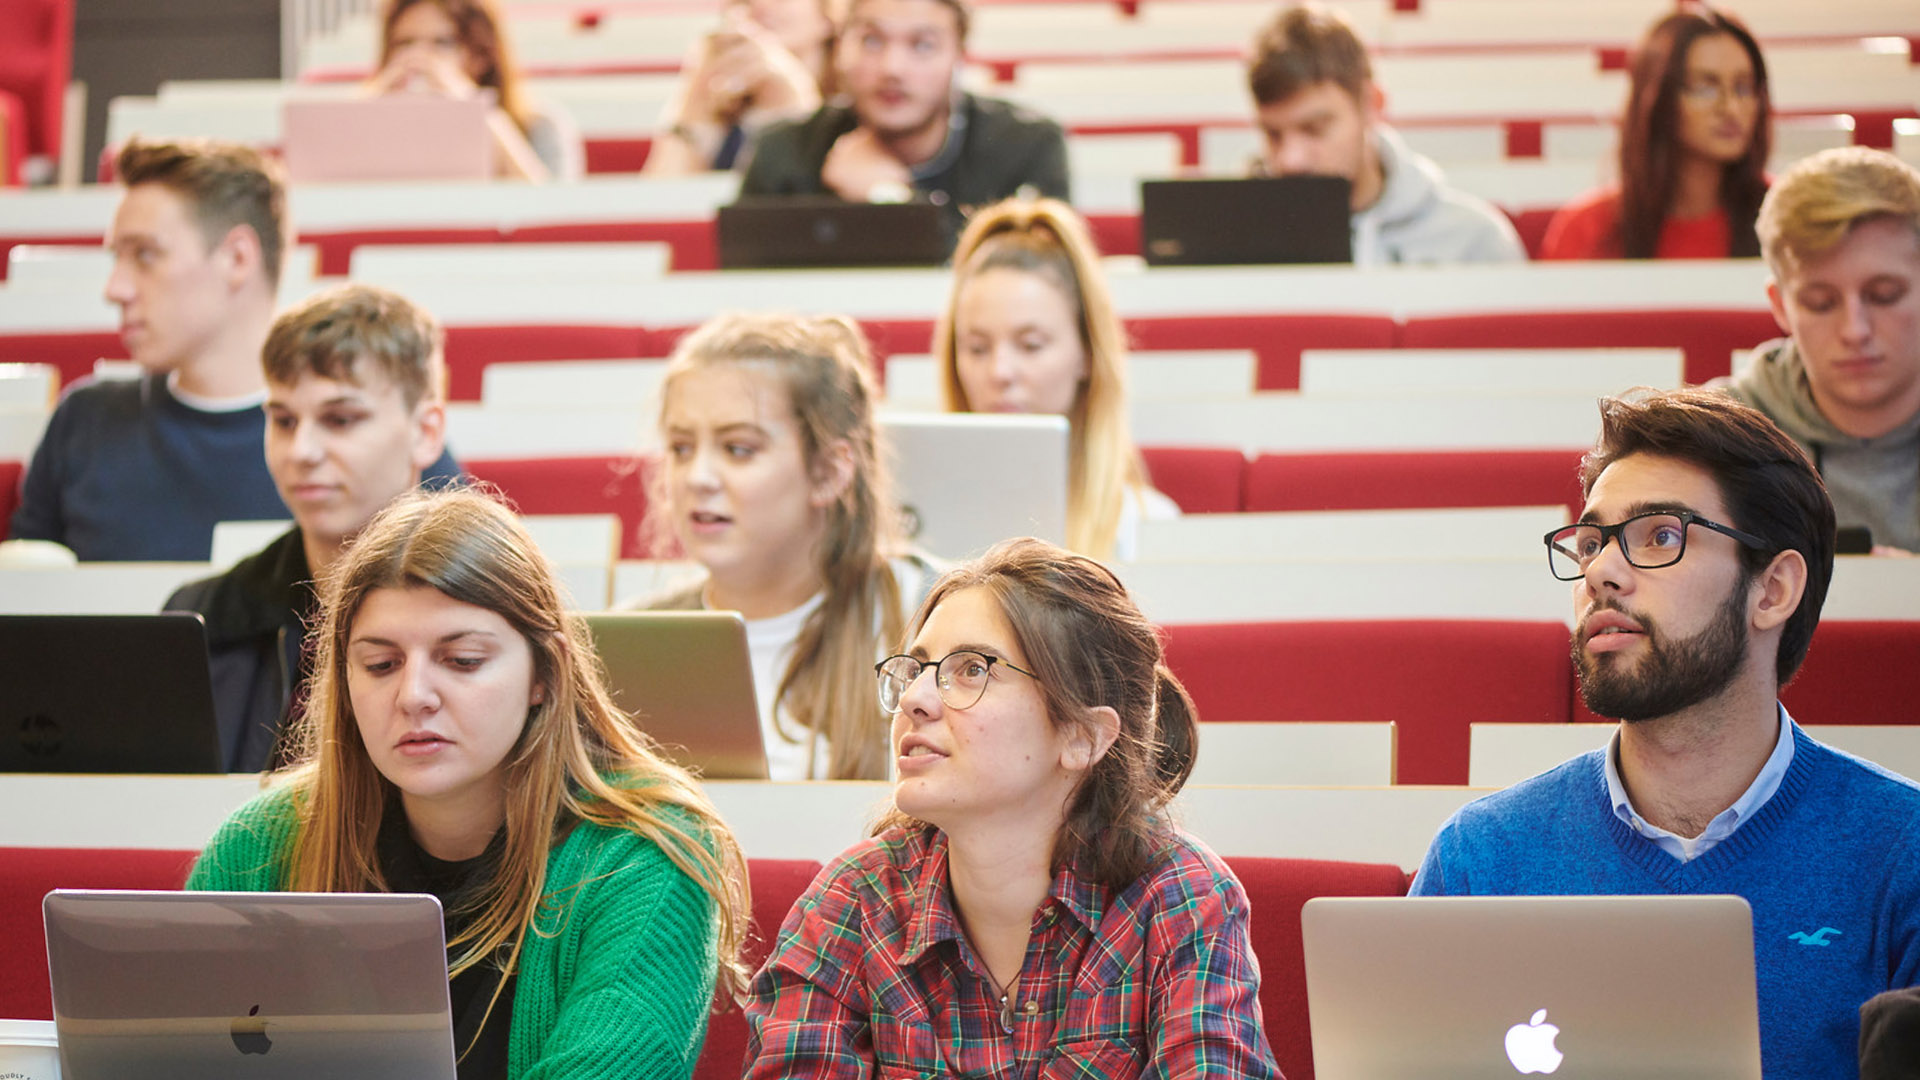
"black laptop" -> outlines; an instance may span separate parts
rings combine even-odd
[[[942,208],[924,200],[895,203],[855,203],[828,196],[756,196],[717,209],[718,261],[722,269],[923,266],[940,266],[950,256],[954,240],[945,227]]]
[[[177,612],[151,615],[0,615],[0,772],[73,773],[219,773],[224,766],[216,732],[205,627],[198,614]]]
[[[1331,175],[1236,179],[1148,180],[1141,182],[1141,251],[1149,265],[1216,265],[1310,263],[1348,263],[1352,261],[1350,214],[1351,182]]]

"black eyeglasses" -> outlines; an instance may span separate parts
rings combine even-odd
[[[935,669],[936,683],[941,699],[948,707],[963,710],[975,705],[985,693],[993,666],[998,663],[1032,678],[1037,677],[1001,657],[987,655],[974,650],[957,650],[937,661],[923,660],[907,655],[890,656],[875,665],[880,703],[888,716],[896,712],[906,691],[925,669],[931,667]]]
[[[1642,513],[1611,526],[1588,523],[1569,525],[1547,533],[1544,540],[1548,549],[1550,568],[1557,579],[1570,581],[1580,579],[1593,559],[1597,558],[1610,538],[1616,540],[1629,565],[1643,569],[1661,568],[1678,563],[1685,553],[1688,526],[1696,525],[1716,531],[1758,551],[1773,551],[1774,546],[1758,536],[1709,520],[1691,511]]]

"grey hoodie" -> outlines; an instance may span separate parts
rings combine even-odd
[[[1804,363],[1791,339],[1777,339],[1757,347],[1749,364],[1730,379],[1719,379],[1710,384],[1727,390],[1733,397],[1762,411],[1809,453],[1826,483],[1840,526],[1863,525],[1870,529],[1875,544],[1920,552],[1920,412],[1886,435],[1871,439],[1856,438],[1839,430],[1818,410],[1807,381]]]
[[[1384,125],[1375,125],[1372,136],[1385,176],[1383,190],[1373,205],[1352,215],[1353,256],[1355,265],[1522,261],[1526,258],[1525,248],[1508,218],[1485,201],[1447,186],[1440,170],[1431,160],[1411,150],[1397,132]]]

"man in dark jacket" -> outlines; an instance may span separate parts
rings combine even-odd
[[[306,629],[318,603],[314,584],[359,529],[393,498],[413,488],[443,450],[445,415],[441,400],[441,330],[430,316],[395,294],[367,286],[349,285],[320,294],[275,320],[262,353],[267,387],[265,458],[278,491],[295,520],[294,528],[223,574],[184,585],[165,605],[168,610],[198,611],[207,623],[217,722],[228,772],[252,772],[281,763],[288,749],[281,745],[287,720],[300,707],[299,692],[307,675]]]
[[[1015,195],[1023,188],[1064,200],[1068,197],[1068,172],[1064,138],[1057,123],[1006,102],[965,93],[957,85],[969,16],[963,0],[854,0],[835,57],[846,101],[826,104],[807,119],[773,124],[758,139],[741,188],[742,196],[835,194],[848,201],[898,202],[920,197],[943,208],[949,229],[957,235],[971,209]]]

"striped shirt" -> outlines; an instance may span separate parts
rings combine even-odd
[[[1006,1001],[960,927],[948,883],[946,836],[934,828],[889,831],[852,849],[824,871],[795,906],[749,993],[747,1077],[919,1077],[958,1075],[1014,1080],[1038,1078],[1278,1077],[1257,1001],[1259,974],[1248,933],[1249,905],[1240,884],[1223,862],[1196,839],[1174,831],[1153,869],[1117,893],[1062,869],[1033,920],[1026,958]]]

